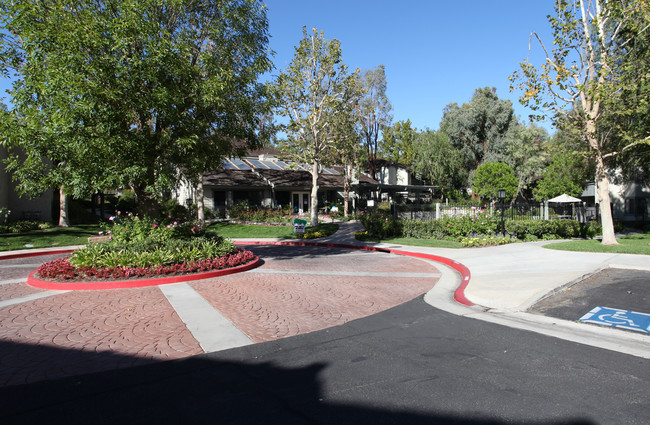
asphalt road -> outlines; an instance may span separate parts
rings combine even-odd
[[[0,389],[0,422],[32,424],[116,423],[197,424],[468,424],[473,425],[536,424],[648,424],[650,416],[650,361],[644,359],[453,315],[433,308],[420,297],[395,308],[333,328],[270,342],[151,365]]]
[[[603,270],[559,293],[540,302],[531,308],[531,312],[568,320],[577,320],[594,308],[599,306],[650,314],[650,271],[611,268]],[[650,414],[648,422],[650,423]]]

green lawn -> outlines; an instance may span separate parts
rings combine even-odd
[[[86,244],[89,236],[97,235],[101,228],[96,224],[78,225],[66,228],[57,227],[49,229],[32,231],[21,233],[6,233],[0,234],[0,251],[18,250],[23,249],[78,245],[82,245]]]
[[[572,251],[593,252],[620,253],[650,255],[650,232],[643,234],[631,235],[618,238],[619,245],[610,246],[602,245],[598,240],[584,240],[555,243],[543,246],[546,248],[551,249]]]
[[[208,231],[215,232],[222,237],[235,239],[240,238],[297,238],[293,230],[293,226],[274,226],[258,225],[236,224],[225,222],[218,222],[210,225]],[[330,224],[321,224],[315,227],[307,227],[305,232],[312,232],[319,231],[327,233],[329,235],[335,233],[338,229],[338,224]]]
[[[437,248],[462,248],[462,244],[460,242],[444,240],[427,239],[409,238],[388,238],[390,239],[372,240],[367,240],[370,242],[375,242],[387,244],[396,244],[412,246],[432,247]]]

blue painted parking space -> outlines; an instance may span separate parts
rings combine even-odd
[[[582,322],[591,323],[642,332],[650,334],[650,314],[642,313],[599,306],[594,308],[578,320]]]

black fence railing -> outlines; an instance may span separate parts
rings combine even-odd
[[[421,220],[440,219],[458,217],[477,217],[484,215],[501,217],[502,206],[504,218],[510,220],[549,219],[574,219],[582,221],[589,216],[582,205],[546,205],[542,203],[526,204],[528,203],[504,204],[497,203],[478,205],[473,205],[454,203],[432,203],[430,204],[401,204],[396,206],[396,216],[402,219],[414,219]]]

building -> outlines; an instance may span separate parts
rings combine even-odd
[[[274,149],[268,148],[263,150],[253,152],[242,158],[230,158],[224,161],[223,168],[204,174],[202,178],[205,208],[215,211],[224,210],[237,203],[245,201],[250,205],[290,208],[299,213],[307,213],[310,207],[312,180],[308,165],[288,162],[277,157]],[[322,167],[319,179],[319,205],[324,207],[336,203],[342,203],[344,196],[344,176],[343,167]],[[357,177],[353,177],[351,184],[350,202],[351,208],[359,207],[371,195],[371,191],[379,183],[365,174],[359,172]],[[196,202],[196,189],[186,182],[181,182],[173,196],[181,203],[189,205]]]
[[[39,197],[32,199],[19,195],[16,189],[16,184],[13,182],[11,174],[7,171],[3,160],[8,157],[6,147],[0,146],[0,208],[5,208],[12,212],[8,218],[11,221],[23,220],[52,221],[52,209],[53,191],[49,190]]]

